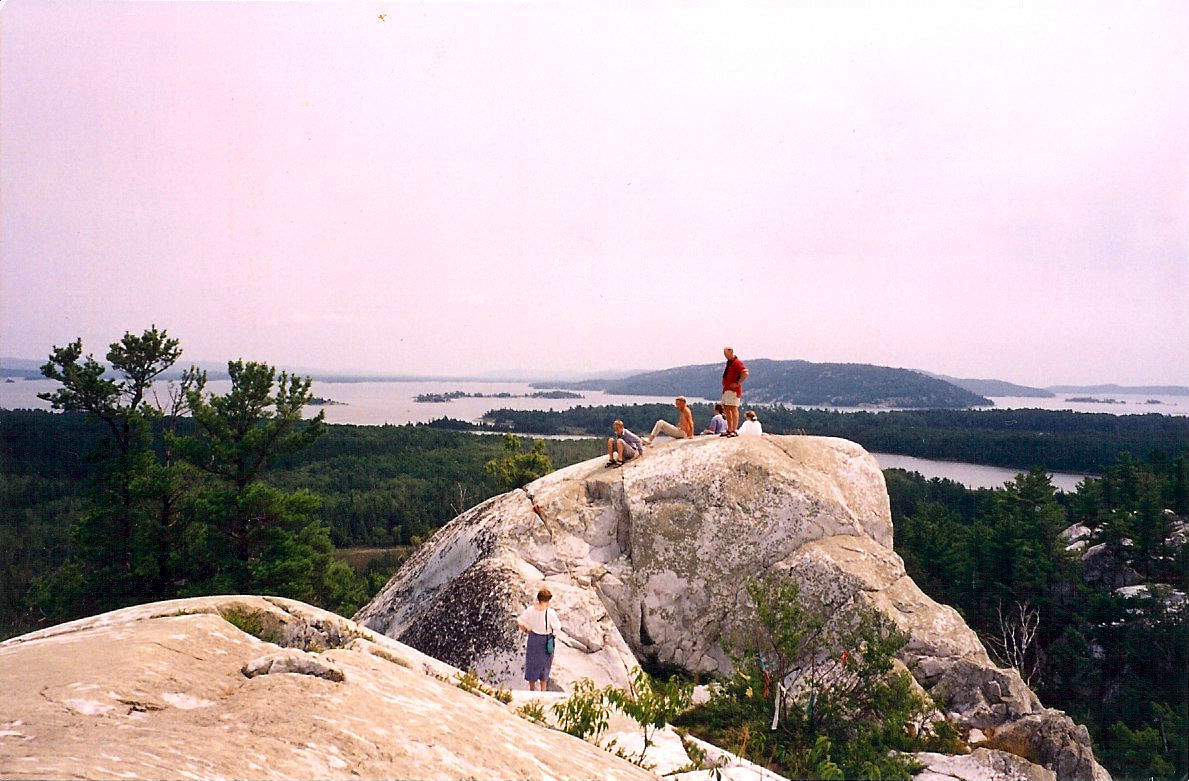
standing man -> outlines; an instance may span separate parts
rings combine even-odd
[[[675,426],[662,419],[657,421],[649,436],[645,439],[645,444],[652,444],[656,437],[662,433],[675,439],[692,438],[694,429],[692,411],[688,408],[685,396],[678,396],[675,400],[675,406],[679,412],[679,424]]]
[[[726,364],[722,377],[722,403],[727,424],[727,433],[721,436],[738,436],[737,430],[739,423],[739,407],[742,397],[742,384],[748,375],[748,371],[744,364],[734,353],[733,348],[724,346],[723,353],[726,360]]]

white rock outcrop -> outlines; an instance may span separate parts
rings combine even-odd
[[[1060,712],[1044,709],[1015,670],[997,668],[957,612],[928,598],[905,573],[901,559],[892,551],[892,526],[886,489],[878,463],[857,444],[836,438],[769,436],[725,439],[715,437],[660,443],[621,469],[604,469],[601,459],[576,464],[470,509],[437,532],[355,618],[358,622],[458,667],[505,685],[522,687],[523,640],[514,619],[542,585],[548,585],[563,623],[551,683],[558,690],[583,677],[623,686],[636,660],[649,656],[699,671],[727,672],[731,664],[720,639],[754,621],[745,588],[746,579],[766,576],[795,579],[805,595],[838,608],[839,617],[860,603],[884,613],[911,636],[901,658],[922,687],[941,698],[962,724],[981,730],[990,742],[1001,729],[1014,736],[1002,746],[1055,771],[1059,779],[1109,779],[1094,759],[1085,732]],[[1030,737],[1026,740],[1006,729],[1018,723]]]
[[[298,602],[276,598],[231,596],[189,599],[149,604],[84,619],[0,643],[0,779],[78,778],[271,779],[321,778],[415,779],[653,779],[652,774],[581,740],[522,719],[498,700],[457,687],[458,670],[340,617]]]

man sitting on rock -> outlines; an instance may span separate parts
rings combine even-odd
[[[659,434],[663,434],[676,439],[685,439],[692,438],[694,428],[692,412],[688,407],[684,396],[678,396],[675,400],[675,405],[679,412],[679,421],[677,427],[662,419],[657,421],[649,436],[645,439],[645,444],[651,445]]]
[[[620,467],[625,463],[641,455],[644,447],[643,440],[625,427],[622,421],[617,419],[613,423],[614,436],[608,440],[608,461],[605,467]]]

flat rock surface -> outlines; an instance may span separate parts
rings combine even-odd
[[[464,691],[455,684],[458,670],[334,615],[295,601],[261,597],[208,597],[143,605],[70,623],[0,643],[0,777],[11,779],[55,778],[184,778],[289,779],[293,778],[540,779],[650,779],[653,775],[576,738],[530,723],[493,698]]]

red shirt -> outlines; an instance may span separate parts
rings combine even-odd
[[[723,391],[732,391],[741,397],[741,379],[742,375],[745,370],[745,366],[741,360],[735,355],[731,360],[727,362],[722,379],[722,387]]]

